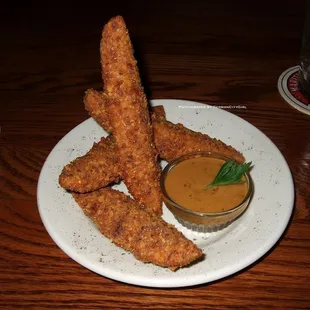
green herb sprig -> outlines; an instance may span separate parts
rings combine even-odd
[[[245,182],[241,180],[241,179],[243,175],[250,167],[252,163],[252,162],[241,164],[239,164],[232,160],[228,160],[223,164],[218,173],[212,183],[205,187],[205,190],[207,190],[214,186],[225,185],[240,184]]]

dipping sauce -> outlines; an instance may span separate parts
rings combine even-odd
[[[247,182],[239,184],[219,186],[212,187],[207,190],[203,189],[212,182],[225,162],[224,160],[218,158],[206,157],[193,157],[180,162],[171,169],[168,173],[165,180],[165,188],[168,195],[173,201],[187,209],[199,212],[208,213],[217,213],[229,210],[239,205],[245,198],[248,190],[248,186]],[[241,180],[245,181],[244,176]]]

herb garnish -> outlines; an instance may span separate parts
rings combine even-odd
[[[215,178],[212,183],[205,187],[205,191],[206,190],[212,187],[221,185],[225,185],[240,184],[245,182],[241,180],[242,175],[248,170],[251,165],[251,162],[247,163],[241,164],[236,163],[234,160],[228,160],[223,164]]]

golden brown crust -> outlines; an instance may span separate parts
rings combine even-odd
[[[112,130],[108,116],[107,107],[108,96],[104,93],[100,91],[93,89],[88,89],[85,93],[83,101],[84,101],[84,105],[85,109],[89,114],[103,129],[109,133],[113,132]],[[164,108],[162,105],[150,107],[150,112],[156,114],[156,117],[165,119],[166,116]]]
[[[99,92],[93,89],[88,89],[85,93],[83,101],[84,101],[84,104],[85,108],[93,119],[94,119],[104,128],[106,132],[110,133],[112,132],[112,128],[111,128],[106,109],[107,102],[108,98],[106,94],[102,92]]]
[[[159,157],[168,161],[175,159],[190,152],[205,151],[217,152],[227,156],[227,157],[232,158],[239,162],[244,162],[245,160],[243,155],[233,147],[226,144],[220,140],[211,137],[206,134],[201,134],[203,133],[193,131],[185,127],[181,124],[174,124],[166,120],[164,110],[162,106],[152,108],[152,128],[153,126],[155,144],[156,148],[159,153]],[[105,122],[102,122],[101,119],[97,119],[95,115],[102,115],[107,114],[106,108],[107,102],[107,96],[102,96],[100,105],[91,107],[91,114],[104,129],[109,126],[109,119],[105,118]],[[101,111],[94,111],[98,108]]]
[[[161,158],[166,160],[169,162],[179,157],[189,153],[202,151],[209,152],[216,152],[234,159],[239,162],[244,162],[245,160],[244,156],[234,148],[217,139],[209,137],[208,135],[193,131],[185,127],[181,124],[174,124],[161,117],[154,116],[153,114],[152,119],[153,128],[154,132],[155,144]]]
[[[83,193],[93,191],[105,186],[114,182],[118,182],[120,178],[120,170],[118,158],[116,151],[115,139],[111,136],[110,136],[106,138],[102,138],[98,143],[95,143],[89,152],[83,156],[77,158],[63,168],[61,175],[59,177],[59,184],[64,188],[68,190]]]
[[[66,166],[63,170],[59,178],[60,185],[66,189],[82,193],[93,191],[108,185],[119,181],[122,176],[118,162],[118,157],[115,143],[112,137],[108,137],[107,139],[103,138],[99,142],[95,144],[87,154],[76,159]],[[244,162],[244,157],[232,147],[226,145],[219,140],[213,139],[205,135],[189,130],[180,124],[176,125],[165,120],[165,116],[162,106],[158,106],[152,111],[153,126],[155,133],[155,142],[161,158],[170,161],[178,157],[198,150],[218,152],[234,159],[240,162]],[[109,122],[103,122],[98,118],[97,120],[100,125],[105,126]],[[98,113],[93,113],[95,118]]]
[[[105,26],[102,33],[101,48],[101,53],[102,75],[104,83],[105,91],[109,99],[106,107],[113,134],[116,140],[117,150],[119,156],[121,171],[124,181],[129,191],[138,202],[144,205],[155,213],[161,215],[162,213],[162,204],[159,181],[160,171],[157,161],[157,153],[154,144],[152,131],[146,98],[142,88],[138,70],[127,28],[122,17],[118,16],[109,21]]]
[[[77,158],[63,168],[61,175],[59,177],[59,184],[64,188],[68,190],[83,193],[94,191],[113,183],[119,182],[121,178],[118,156],[115,141],[112,135],[107,138],[102,138],[98,143],[94,143],[93,147],[84,155]],[[91,116],[107,131],[110,125],[107,116],[105,106],[106,96],[101,96],[101,93],[94,90],[88,90],[84,98],[88,109]],[[159,106],[152,108],[153,112],[162,117],[165,117],[165,112],[163,106]]]
[[[177,268],[185,266],[202,257],[202,251],[191,241],[186,239],[184,235],[172,226],[163,221],[160,217],[154,215],[142,207],[135,201],[123,193],[109,188],[105,188],[98,191],[86,194],[73,194],[74,198],[83,210],[96,224],[103,235],[110,239],[117,245],[132,253],[138,259],[144,262],[151,263],[174,270]]]

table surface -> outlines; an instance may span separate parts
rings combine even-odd
[[[292,108],[280,96],[277,89],[277,79],[284,70],[298,64],[304,17],[304,2],[278,1],[185,1],[171,2],[161,1],[127,1],[85,7],[75,3],[68,7],[38,3],[18,8],[15,3],[7,4],[1,22],[0,30],[3,44],[0,50],[1,74],[0,198],[1,212],[1,309],[132,309],[310,309],[310,184],[310,117]],[[102,88],[99,54],[99,43],[103,25],[113,16],[121,14],[127,23],[134,46],[147,96],[151,99],[166,98],[186,99],[214,105],[244,104],[248,109],[236,109],[229,111],[243,118],[264,132],[275,144],[286,158],[294,178],[296,195],[293,215],[288,228],[277,245],[255,264],[233,276],[212,283],[180,289],[156,289],[133,286],[100,276],[79,265],[58,248],[46,231],[39,216],[36,195],[37,183],[41,168],[50,151],[65,134],[88,117],[83,107],[82,99],[86,88]]]

